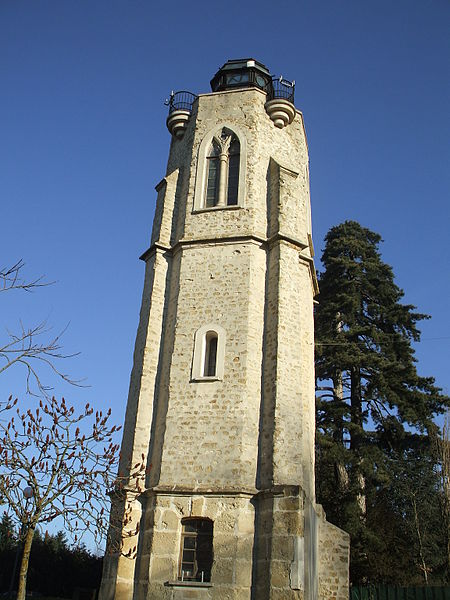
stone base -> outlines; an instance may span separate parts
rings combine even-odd
[[[241,600],[282,600],[325,599],[348,600],[348,568],[349,542],[347,534],[327,522],[320,506],[312,506],[299,486],[281,486],[260,493],[243,492],[201,493],[148,491],[143,498],[143,517],[136,561],[121,558],[117,564],[115,593],[111,588],[113,560],[106,561],[100,600]],[[179,570],[182,518],[203,517],[213,520],[213,564],[210,583],[179,582]]]
[[[254,517],[254,508],[251,501],[253,495],[244,493],[205,494],[165,493],[155,491],[148,494],[143,507],[146,517],[145,529],[140,544],[140,560],[136,570],[135,583],[135,600],[146,600],[146,598],[180,600],[186,598],[196,598],[200,600],[250,599],[251,585]],[[202,584],[178,585],[181,541],[181,520],[188,517],[205,517],[213,520],[213,548],[214,558],[211,576],[212,586],[208,587]]]

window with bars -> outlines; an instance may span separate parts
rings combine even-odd
[[[182,519],[182,528],[180,558],[179,575],[179,580],[188,581],[211,582],[211,570],[213,559],[213,523],[210,519],[198,518]]]

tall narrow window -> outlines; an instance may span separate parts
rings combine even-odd
[[[207,175],[205,195],[205,207],[209,207],[238,205],[239,174],[240,156],[240,144],[236,135],[231,131],[224,127],[219,135],[214,136],[207,155]]]
[[[216,140],[213,139],[207,159],[207,165],[208,171],[206,195],[206,207],[213,207],[217,205],[218,201],[219,179],[220,147]]]
[[[184,580],[209,582],[211,579],[211,570],[213,559],[213,523],[210,519],[191,518],[182,520],[182,530],[180,560],[179,573],[179,579]]]
[[[246,134],[233,124],[224,123],[207,133],[201,142],[198,151],[193,204],[193,212],[201,212],[205,210],[242,207],[245,205],[247,149]]]
[[[212,377],[216,375],[217,355],[218,338],[217,333],[213,331],[209,331],[206,335],[205,340],[205,353],[204,372],[204,376],[208,377]]]
[[[227,205],[237,205],[238,203],[239,168],[240,158],[240,146],[239,141],[234,135],[229,148],[228,171],[228,184]]]

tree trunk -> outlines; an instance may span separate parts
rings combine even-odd
[[[340,461],[335,461],[335,476],[338,488],[341,493],[343,493],[347,491],[349,483],[349,476],[345,465]],[[342,374],[339,370],[335,375],[333,379],[333,393],[335,401],[342,405],[344,401],[343,384],[343,379]],[[344,446],[344,425],[342,417],[336,417],[334,440],[342,446]]]
[[[441,506],[441,515],[445,534],[447,553],[446,576],[446,582],[450,581],[450,421],[447,413],[442,430],[442,435],[435,434],[435,444],[437,459],[441,466],[440,470]]]
[[[414,514],[414,521],[418,543],[419,555],[421,564],[420,567],[423,573],[425,585],[428,585],[428,568],[426,564],[423,547],[422,538],[418,513],[416,499],[414,495],[412,495],[411,500],[412,505]]]
[[[19,576],[19,583],[18,587],[17,600],[25,600],[26,596],[26,585],[29,562],[31,548],[35,530],[35,526],[27,528],[27,531],[24,542],[24,546]]]
[[[357,496],[357,501],[361,516],[363,520],[366,518],[366,512],[367,508],[366,501],[366,489],[365,491],[366,484],[365,479],[362,473],[358,471],[357,478],[358,486],[360,491]]]
[[[352,422],[356,429],[351,432],[351,436],[350,447],[355,456],[354,475],[359,491],[357,497],[357,502],[362,521],[366,516],[366,506],[365,479],[361,471],[361,464],[360,451],[363,425],[362,406],[361,378],[359,368],[355,367],[351,369],[351,416]]]

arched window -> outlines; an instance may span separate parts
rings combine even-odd
[[[206,333],[205,342],[205,355],[204,364],[203,375],[207,377],[211,377],[216,375],[217,359],[218,336],[215,331],[210,331]]]
[[[205,137],[200,146],[197,170],[197,176],[194,200],[194,210],[215,209],[243,205],[245,177],[244,171],[245,167],[246,147],[245,139],[238,135],[228,127],[224,126]]]
[[[200,328],[195,332],[193,357],[192,366],[192,381],[201,381],[222,380],[224,375],[225,342],[226,338],[226,332],[219,324],[209,323]]]
[[[211,142],[207,157],[207,174],[205,198],[205,204],[207,208],[214,207],[237,205],[238,201],[239,170],[240,152],[240,144],[238,139],[234,133],[227,128],[223,128],[219,134],[214,136]]]
[[[210,519],[198,518],[187,518],[182,520],[182,530],[179,569],[179,579],[185,581],[192,581],[209,582],[211,579],[211,570],[213,559],[213,523]]]

